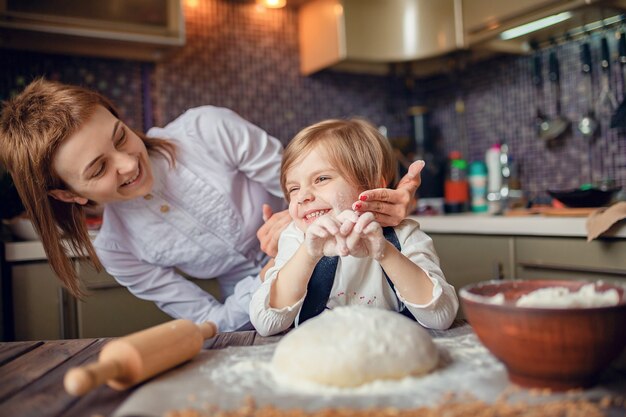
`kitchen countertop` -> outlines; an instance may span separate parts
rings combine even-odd
[[[463,214],[432,216],[409,216],[419,222],[422,230],[427,233],[466,234],[529,236],[562,237],[575,237],[586,238],[587,234],[585,226],[587,217],[563,217],[535,215],[531,216],[500,216],[484,214],[476,214],[469,213]],[[622,221],[611,228],[603,237],[620,238],[626,238],[626,222]]]
[[[558,237],[575,237],[586,238],[587,233],[585,227],[586,217],[527,216],[499,216],[467,213],[467,214],[432,216],[409,216],[419,222],[423,231],[428,233],[466,234],[535,236]],[[4,243],[5,261],[10,262],[45,261],[47,258],[40,241],[13,241]],[[626,238],[626,220],[614,225],[603,237]]]

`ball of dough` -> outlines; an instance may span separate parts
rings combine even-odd
[[[275,351],[272,361],[274,371],[291,379],[299,380],[340,387],[353,387],[381,379],[399,379],[411,375],[423,374],[433,369],[438,364],[438,351],[430,335],[419,324],[396,312],[360,306],[347,306],[325,311],[320,315],[305,322],[282,338]]]

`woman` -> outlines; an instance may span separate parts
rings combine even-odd
[[[52,268],[67,288],[76,296],[82,296],[81,287],[71,261],[71,255],[85,255],[98,270],[104,265],[107,272],[139,298],[150,300],[171,317],[216,322],[222,332],[236,330],[249,325],[248,307],[251,295],[260,284],[259,272],[268,259],[260,250],[255,233],[263,221],[262,212],[267,216],[282,207],[279,173],[282,150],[280,142],[229,110],[208,106],[189,110],[164,128],[153,128],[145,135],[134,131],[121,122],[113,105],[100,94],[78,87],[41,80],[33,82],[19,95],[5,104],[0,122],[0,156],[13,178],[23,203],[40,236]],[[391,214],[390,220],[399,223],[405,215],[412,195],[419,184],[419,176],[415,168],[400,190],[371,190],[367,202],[379,206],[379,216]],[[84,223],[84,208],[98,204],[104,207],[103,224],[95,241],[91,242]],[[217,278],[225,300],[223,304],[182,276],[180,272],[199,278]],[[269,252],[281,230],[285,214],[272,216],[259,234]],[[388,202],[374,201],[382,193]]]

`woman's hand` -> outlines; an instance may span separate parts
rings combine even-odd
[[[382,226],[397,226],[414,208],[416,204],[415,193],[421,182],[421,172],[424,166],[424,161],[416,161],[411,164],[407,173],[400,181],[395,190],[383,188],[364,191],[359,197],[359,201],[353,203],[352,209],[358,213],[371,212],[374,216],[376,221]]]
[[[278,247],[278,241],[281,233],[291,221],[291,218],[287,209],[278,213],[274,213],[269,205],[265,204],[263,206],[263,219],[265,222],[257,232],[257,237],[260,242],[261,250],[271,257],[275,257],[277,255]]]

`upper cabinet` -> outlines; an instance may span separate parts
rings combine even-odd
[[[428,58],[449,52],[462,47],[463,38],[455,16],[454,0],[384,0],[313,0],[302,5],[299,11],[299,34],[301,65],[301,72],[306,75],[339,63],[382,63],[406,61]]]
[[[470,49],[476,51],[475,57],[483,58],[495,52],[523,53],[528,50],[528,41],[531,36],[545,41],[556,33],[561,36],[575,25],[579,26],[624,12],[624,0],[524,0],[509,1],[477,0],[311,0],[301,5],[299,12],[299,33],[301,64],[301,73],[307,75],[327,67],[377,69],[384,73],[387,63],[420,61],[419,69],[433,72],[442,66],[432,61],[454,51]],[[553,23],[544,28],[511,37],[504,36],[507,31],[546,18]]]
[[[161,60],[171,49],[185,45],[185,26],[181,0],[112,0],[92,2],[81,0],[0,0],[0,47],[58,53],[152,61]]]

